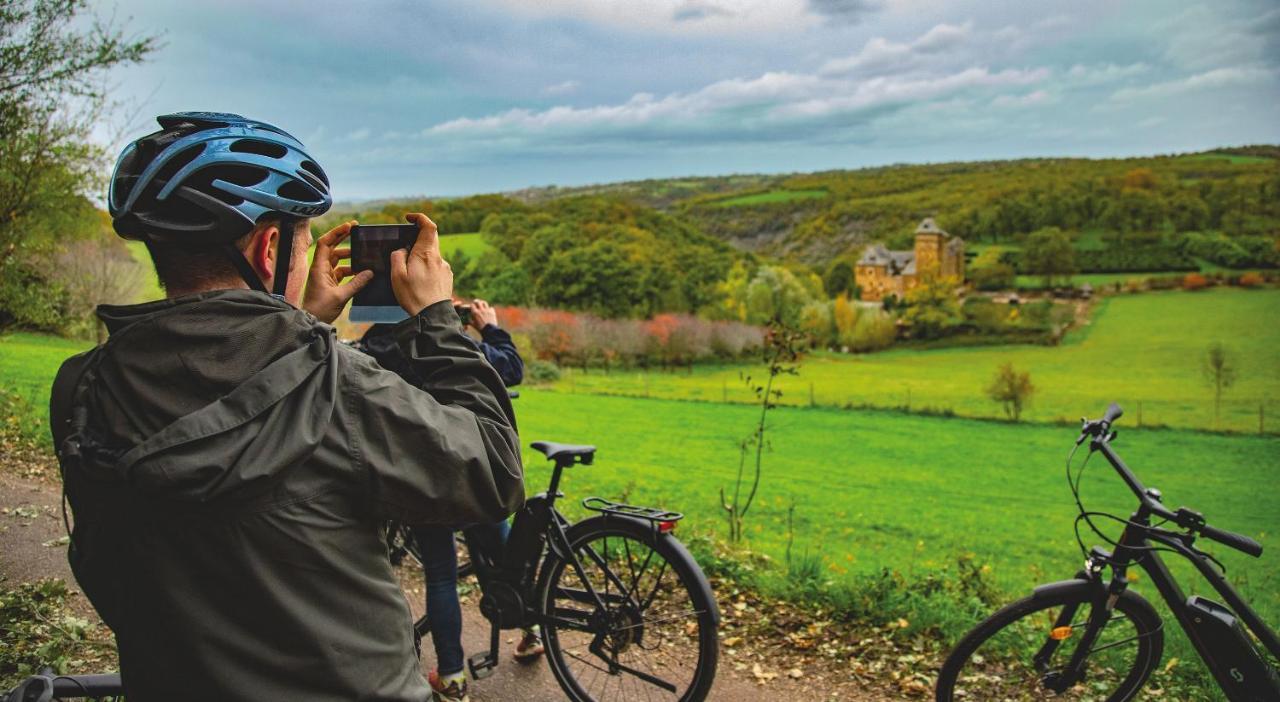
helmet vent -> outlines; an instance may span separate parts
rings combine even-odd
[[[288,181],[279,187],[277,194],[282,197],[291,200],[307,202],[314,202],[321,199],[316,191],[300,182],[296,181]]]
[[[287,148],[282,145],[254,139],[239,139],[230,146],[230,150],[234,152],[247,153],[251,153],[277,159],[284,157],[288,152]]]
[[[315,162],[308,160],[304,160],[299,164],[304,171],[320,181],[327,188],[330,183],[324,171]]]

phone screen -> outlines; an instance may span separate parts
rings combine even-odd
[[[374,272],[374,277],[354,298],[349,317],[354,322],[394,323],[407,318],[408,314],[401,308],[392,291],[390,275],[390,254],[398,248],[410,248],[417,237],[417,225],[356,225],[351,231],[351,263],[354,274],[368,269]]]

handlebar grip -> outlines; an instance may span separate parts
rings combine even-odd
[[[1105,424],[1109,426],[1123,415],[1123,410],[1116,402],[1112,402],[1101,420]]]
[[[1260,557],[1263,552],[1263,547],[1254,540],[1246,536],[1223,530],[1207,525],[1199,530],[1201,535],[1207,538],[1240,551],[1254,557]]]

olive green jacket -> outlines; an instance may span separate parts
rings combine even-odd
[[[373,359],[336,341],[333,328],[276,298],[245,290],[225,290],[126,307],[102,306],[98,313],[111,334],[104,345],[66,361],[54,382],[50,422],[75,523],[69,557],[80,586],[116,635],[129,700],[425,700],[430,696],[415,654],[410,610],[386,555],[384,522],[460,524],[497,521],[517,508],[525,497],[514,414],[502,380],[462,332],[450,302],[440,302],[397,326],[396,335],[404,356],[424,382],[421,390],[377,366]]]

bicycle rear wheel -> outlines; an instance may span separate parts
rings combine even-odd
[[[1089,650],[1082,679],[1064,689],[1062,672],[1076,652],[1093,609],[1095,584],[1082,580],[1077,584],[1023,599],[1002,608],[970,632],[957,645],[941,669],[936,690],[937,702],[972,700],[1064,700],[1124,702],[1133,698],[1157,665],[1164,649],[1160,618],[1145,600],[1128,590],[1119,599]]]
[[[552,557],[543,570],[540,592],[540,609],[547,617],[543,632],[548,661],[558,682],[572,700],[583,702],[644,699],[698,702],[706,697],[714,678],[718,660],[718,612],[707,580],[688,551],[674,538],[658,533],[651,524],[637,520],[600,517],[580,522],[569,531],[570,544],[581,566]]]

